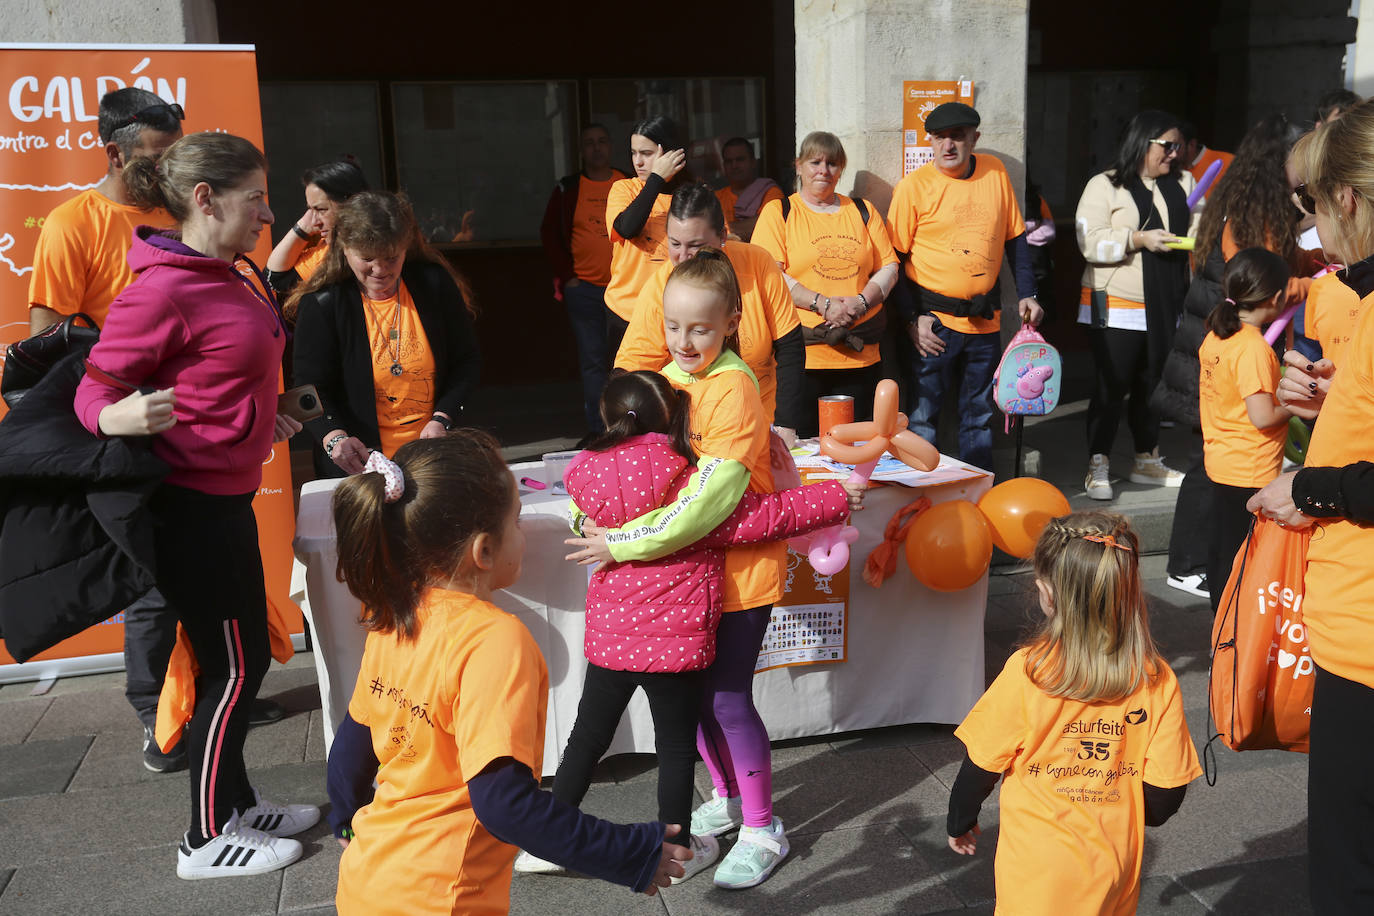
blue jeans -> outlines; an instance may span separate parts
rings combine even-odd
[[[604,301],[605,287],[597,286],[581,280],[577,285],[564,289],[564,299],[577,348],[583,393],[585,418],[588,432],[600,433],[604,428],[599,411],[599,399],[607,379],[614,355],[608,349],[606,319],[607,310]]]
[[[1001,338],[999,333],[965,334],[937,325],[934,332],[945,344],[945,351],[935,356],[922,356],[915,367],[914,406],[909,418],[909,429],[935,444],[941,404],[946,389],[952,384],[958,385],[958,406],[960,418],[958,441],[960,459],[984,470],[992,470],[992,421],[994,406],[992,398],[993,376],[1001,356]]]

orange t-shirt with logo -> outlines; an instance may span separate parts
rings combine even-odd
[[[997,282],[1003,260],[1005,242],[1026,232],[1016,197],[1004,166],[995,156],[976,155],[972,174],[962,179],[948,177],[932,162],[912,171],[898,183],[888,212],[894,249],[911,254],[904,267],[909,278],[921,286],[947,297],[964,300],[989,292]],[[937,313],[942,325],[961,333],[989,333],[1000,330],[1000,310],[990,319]]]
[[[983,770],[1004,774],[1000,796],[1000,827],[995,862],[998,914],[1135,914],[1138,900],[1145,828],[1143,782],[1161,788],[1181,787],[1202,774],[1183,711],[1182,697],[1175,675],[1162,661],[1158,672],[1122,701],[1091,703],[1052,697],[1042,692],[1026,674],[1027,648],[1017,651],[955,732],[967,749],[970,760]]]
[[[636,198],[646,185],[640,178],[627,178],[613,183],[608,196],[605,222],[612,245],[610,280],[605,293],[606,306],[627,323],[632,318],[639,292],[662,264],[667,262],[666,222],[672,194],[661,193],[657,195],[649,216],[639,235],[632,239],[623,239],[614,231],[613,222]]]
[[[742,309],[739,337],[741,357],[755,374],[767,421],[771,422],[776,406],[776,365],[773,348],[774,342],[792,331],[799,323],[785,280],[772,255],[757,246],[733,240],[725,240],[724,250],[733,267],[740,286]],[[622,369],[659,371],[671,360],[665,337],[662,295],[673,266],[669,261],[661,266],[642,290],[628,329],[615,358],[615,366]]]
[[[755,381],[741,359],[728,349],[704,372],[692,376],[683,372],[674,364],[663,367],[663,374],[674,387],[689,392],[689,423],[691,442],[698,455],[737,461],[750,472],[748,492],[774,493],[769,447],[769,423]],[[776,602],[782,595],[782,583],[786,568],[786,545],[782,541],[727,549],[725,557],[725,581],[722,610],[727,612],[750,609]]]
[[[1374,642],[1374,577],[1369,576],[1369,560],[1374,551],[1374,528],[1339,519],[1319,519],[1308,547],[1303,614],[1312,655],[1319,666],[1343,678],[1374,687],[1374,658],[1369,649]],[[1356,329],[1333,378],[1332,385],[1318,416],[1305,461],[1307,467],[1341,467],[1354,462],[1374,460],[1374,440],[1367,434],[1374,407],[1374,294],[1363,299]]]
[[[379,764],[374,798],[353,817],[354,838],[340,860],[336,901],[339,913],[375,916],[425,914],[503,914],[508,912],[515,848],[493,837],[475,817],[467,784],[493,761],[509,757],[538,774],[542,768],[548,683],[545,662],[531,634],[519,620],[490,603],[457,591],[430,589],[420,598],[418,637],[404,642],[394,634],[369,633],[348,714],[368,729]]]
[[[1199,348],[1199,382],[1200,416],[1204,442],[1204,464],[1208,478],[1217,483],[1237,487],[1262,487],[1280,474],[1288,425],[1280,424],[1264,430],[1257,429],[1249,418],[1245,403],[1247,396],[1263,393],[1273,398],[1279,381],[1279,367],[1276,355],[1257,328],[1244,322],[1238,332],[1223,340],[1210,331]]]
[[[1315,280],[1308,291],[1304,327],[1305,336],[1317,341],[1322,348],[1322,356],[1331,360],[1338,368],[1342,365],[1345,352],[1353,336],[1361,311],[1362,304],[1357,294],[1334,274],[1327,274]]]
[[[435,400],[436,368],[432,352],[411,295],[403,282],[399,286],[397,296],[386,300],[372,300],[364,295],[362,299],[372,361],[376,409],[382,453],[391,458],[402,444],[418,439],[423,428],[433,415]]]
[[[839,209],[833,213],[819,213],[811,209],[798,194],[791,195],[788,219],[783,219],[781,201],[771,202],[762,209],[750,242],[766,250],[789,276],[823,297],[855,296],[862,291],[873,274],[897,260],[883,217],[868,201],[869,219],[866,227],[856,205],[847,197],[836,194]],[[880,360],[879,343],[868,344],[858,353],[847,347],[817,343],[806,347],[806,369],[856,369],[873,365]],[[802,326],[815,327],[822,323],[821,317],[808,309],[794,307]],[[864,315],[859,325],[875,318],[883,306],[877,305]]]
[[[136,276],[126,260],[138,224],[171,229],[175,224],[170,215],[161,209],[146,211],[130,205],[119,204],[91,188],[58,205],[45,219],[35,248],[29,292],[29,305],[45,307],[64,316],[83,311],[103,327],[111,302]]]
[[[570,239],[570,246],[576,278],[600,287],[607,286],[611,278],[612,244],[609,235],[607,217],[609,193],[613,185],[625,177],[620,171],[613,170],[613,177],[604,181],[594,181],[583,175],[579,177],[577,202],[574,211]]]

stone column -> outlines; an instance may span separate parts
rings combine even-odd
[[[10,0],[6,7],[5,40],[10,42],[132,44],[154,44],[214,43],[218,41],[215,0],[176,0],[166,3],[150,3],[145,0],[65,0],[55,3],[45,0]]]
[[[906,80],[970,78],[974,81],[974,104],[982,119],[978,152],[996,155],[1004,162],[1020,193],[1024,172],[1028,0],[795,0],[796,62],[796,143],[810,130],[826,129],[841,137],[849,162],[839,190],[868,198],[885,213],[895,184],[901,177],[902,139],[902,82]]]

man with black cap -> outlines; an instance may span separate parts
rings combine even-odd
[[[1003,164],[993,156],[974,156],[980,118],[971,106],[951,101],[935,108],[924,122],[934,149],[934,160],[908,174],[896,187],[889,212],[892,241],[904,263],[907,294],[897,299],[909,326],[908,333],[919,355],[912,373],[914,387],[909,425],[914,432],[934,443],[942,399],[950,383],[958,385],[960,421],[958,439],[959,458],[982,469],[992,468],[992,379],[1001,355],[999,276],[1004,255],[1015,279],[1021,319],[1034,326],[1042,320],[1020,208]]]

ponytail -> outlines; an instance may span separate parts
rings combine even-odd
[[[237,187],[256,171],[267,171],[265,156],[248,140],[231,134],[207,131],[186,135],[169,146],[156,161],[138,156],[125,165],[122,175],[132,203],[144,209],[163,208],[179,223],[184,223],[192,211],[192,194],[197,184],[206,183],[216,193]]]
[[[173,205],[167,198],[158,180],[156,160],[146,157],[135,157],[127,162],[122,171],[122,179],[128,196],[131,203],[143,210],[165,209],[181,222],[182,217],[173,212]]]
[[[613,370],[602,393],[600,411],[605,431],[590,442],[586,448],[593,451],[606,451],[633,437],[653,433],[666,434],[672,439],[674,449],[690,460],[695,460],[688,429],[688,397],[686,392],[677,391],[657,372]]]
[[[1239,330],[1242,324],[1240,313],[1263,305],[1286,287],[1290,274],[1289,265],[1280,255],[1261,247],[1250,247],[1239,252],[1228,261],[1222,279],[1223,300],[1210,312],[1206,323],[1207,329],[1224,341]]]

